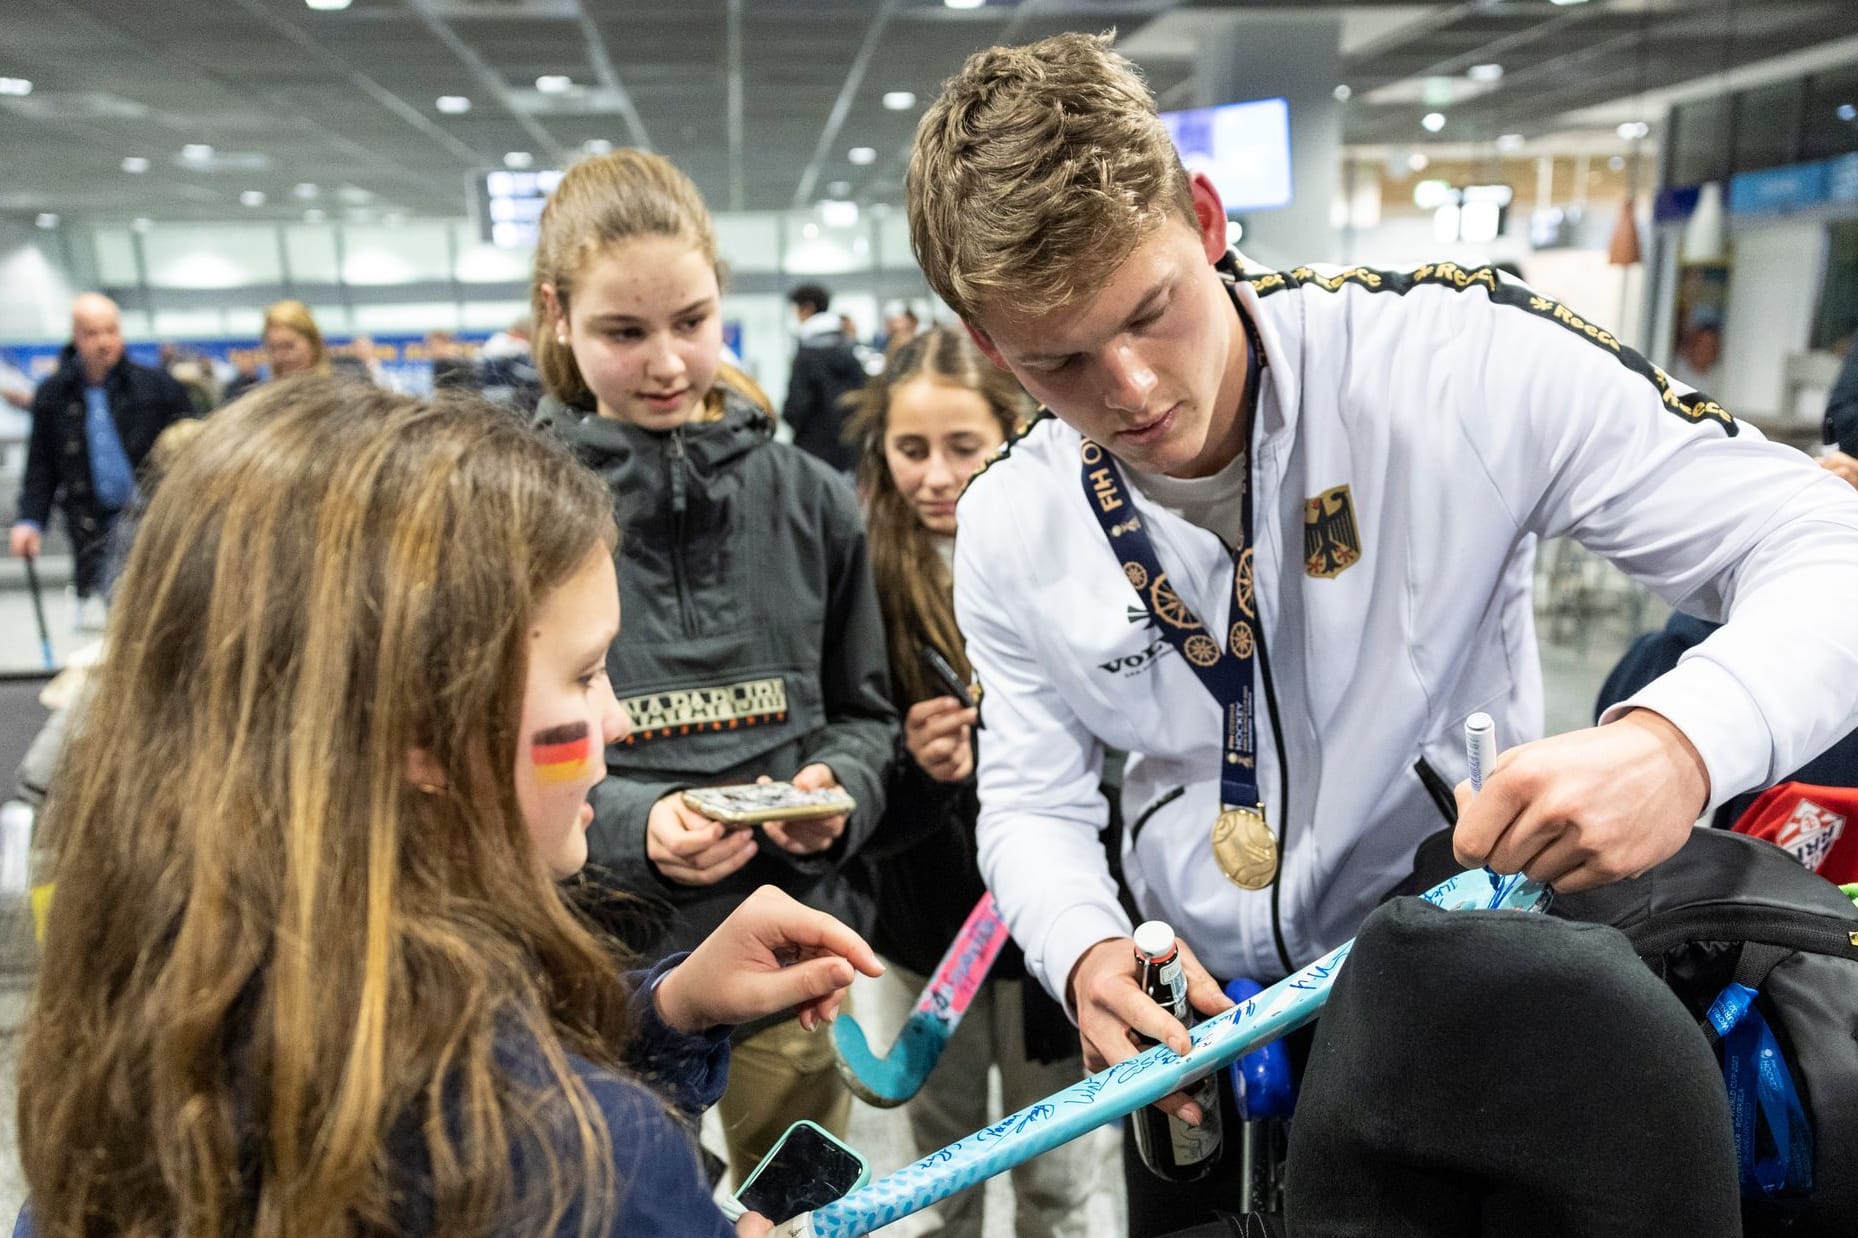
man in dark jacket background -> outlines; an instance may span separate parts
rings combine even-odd
[[[63,510],[74,553],[74,583],[80,600],[105,591],[110,531],[135,492],[135,475],[160,432],[176,420],[194,415],[186,390],[163,371],[131,362],[125,355],[118,306],[100,293],[77,296],[72,307],[72,341],[61,354],[59,368],[39,386],[32,404],[32,422],[25,471],[9,547],[15,556],[36,558],[42,547],[42,533],[55,502]]]
[[[782,417],[793,428],[794,444],[843,473],[855,467],[856,449],[844,440],[843,429],[848,412],[842,397],[862,389],[868,377],[837,317],[829,314],[830,292],[821,285],[809,284],[794,288],[789,295],[800,324],[800,340],[792,366]]]

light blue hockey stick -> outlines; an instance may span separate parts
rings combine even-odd
[[[1316,1018],[1327,999],[1335,976],[1353,946],[1352,939],[1242,1004],[1190,1029],[1193,1046],[1184,1059],[1162,1044],[1111,1067],[819,1209],[793,1218],[775,1229],[778,1238],[859,1238],[1168,1095]],[[1422,896],[1446,910],[1506,908],[1533,912],[1546,906],[1548,889],[1521,876],[1499,877],[1481,869],[1457,874]]]

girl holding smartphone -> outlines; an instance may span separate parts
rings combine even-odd
[[[549,393],[539,413],[606,484],[625,531],[616,561],[620,593],[627,599],[627,632],[608,651],[607,670],[625,689],[634,732],[604,749],[609,776],[593,792],[590,857],[621,890],[651,898],[665,913],[640,933],[642,949],[680,949],[703,937],[762,883],[859,927],[871,913],[870,895],[847,875],[883,809],[884,779],[896,728],[862,523],[850,486],[811,456],[772,441],[772,422],[754,384],[723,363],[719,266],[712,220],[693,183],[660,155],[623,150],[583,160],[569,170],[541,215],[533,288],[538,363]],[[809,1119],[843,1136],[850,1103],[824,1039],[783,1018],[739,1033],[729,1089],[720,1106],[737,1183],[794,1120]],[[749,825],[712,820],[685,803],[682,792],[692,787],[753,782],[765,776],[808,790],[842,788],[858,806],[848,814]]]

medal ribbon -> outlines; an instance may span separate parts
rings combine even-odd
[[[1224,642],[1211,635],[1169,582],[1113,456],[1088,437],[1081,443],[1082,483],[1086,497],[1130,583],[1163,636],[1174,646],[1223,710],[1224,754],[1221,770],[1221,801],[1225,807],[1261,808],[1257,774],[1253,667],[1259,644],[1253,577],[1253,490],[1248,450],[1242,501],[1240,541],[1234,551],[1233,606]],[[1249,344],[1244,401],[1248,427],[1255,421],[1263,353],[1253,325],[1240,309]]]

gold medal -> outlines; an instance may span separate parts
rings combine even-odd
[[[1275,880],[1279,865],[1278,841],[1266,821],[1261,806],[1222,809],[1212,832],[1212,850],[1220,869],[1229,880],[1246,890],[1263,890]]]

